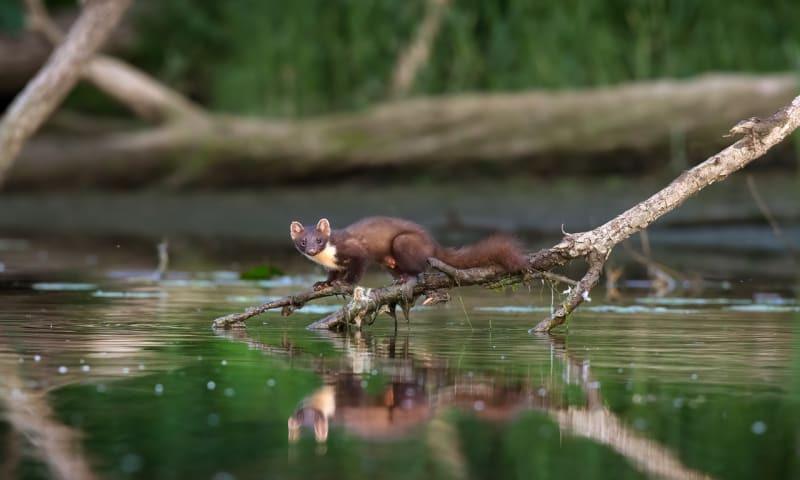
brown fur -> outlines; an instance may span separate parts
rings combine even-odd
[[[471,246],[454,249],[440,246],[423,227],[411,221],[390,217],[367,217],[342,229],[332,231],[327,219],[321,219],[315,227],[304,227],[297,222],[293,222],[290,230],[297,249],[311,259],[320,263],[315,256],[325,251],[326,245],[335,247],[336,269],[329,269],[329,278],[324,282],[318,282],[317,287],[333,284],[353,284],[360,280],[370,260],[387,268],[397,281],[406,281],[427,269],[427,258],[434,257],[457,268],[485,267],[495,265],[509,272],[522,271],[528,267],[528,261],[519,242],[512,237],[504,235],[491,236]]]

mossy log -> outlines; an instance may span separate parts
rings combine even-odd
[[[129,98],[130,108],[151,111],[160,108],[165,112],[159,124],[148,128],[123,128],[115,132],[100,124],[96,133],[85,128],[42,134],[29,143],[10,173],[9,186],[112,184],[136,185],[154,181],[169,185],[237,185],[273,183],[341,174],[403,168],[432,168],[485,164],[537,170],[540,165],[562,158],[611,159],[638,152],[643,155],[700,145],[713,152],[725,143],[721,136],[739,119],[769,113],[792,100],[797,88],[794,76],[707,75],[691,79],[636,83],[589,90],[556,92],[535,91],[503,94],[483,94],[411,99],[384,104],[361,112],[323,116],[293,121],[278,121],[203,113],[170,92],[160,96],[151,95],[155,88],[144,79],[125,74],[106,87],[126,87],[112,96]],[[103,73],[90,66],[88,73],[97,85],[125,67],[105,65]],[[137,105],[140,91],[144,106]]]

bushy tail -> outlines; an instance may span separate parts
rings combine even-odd
[[[456,249],[443,247],[438,247],[434,254],[435,258],[456,268],[467,268],[497,266],[501,267],[508,272],[517,272],[528,268],[529,263],[520,242],[511,236],[498,234],[488,237],[473,245]]]

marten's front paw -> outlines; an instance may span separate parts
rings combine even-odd
[[[331,282],[327,281],[318,281],[320,282],[315,282],[312,287],[314,291],[317,291],[328,287],[332,285]]]

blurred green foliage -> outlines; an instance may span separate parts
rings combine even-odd
[[[11,1],[0,1],[0,32],[16,33],[22,30],[24,26],[24,12],[21,2]]]
[[[540,2],[529,0],[459,0],[451,4],[435,43],[429,64],[419,72],[413,94],[423,94],[594,86],[635,79],[683,77],[709,71],[785,71],[800,66],[800,31],[793,20],[800,18],[800,3],[786,0],[725,2],[721,0],[635,0]],[[386,99],[394,63],[415,32],[425,12],[425,1],[302,0],[293,3],[276,0],[240,0],[221,2],[195,2],[191,0],[163,0],[155,8],[141,9],[138,19],[142,33],[136,56],[147,68],[214,108],[243,113],[293,116],[359,108]]]
[[[259,265],[245,271],[240,274],[240,278],[244,280],[260,280],[273,278],[277,276],[284,275],[284,272],[279,268],[272,265]]]

